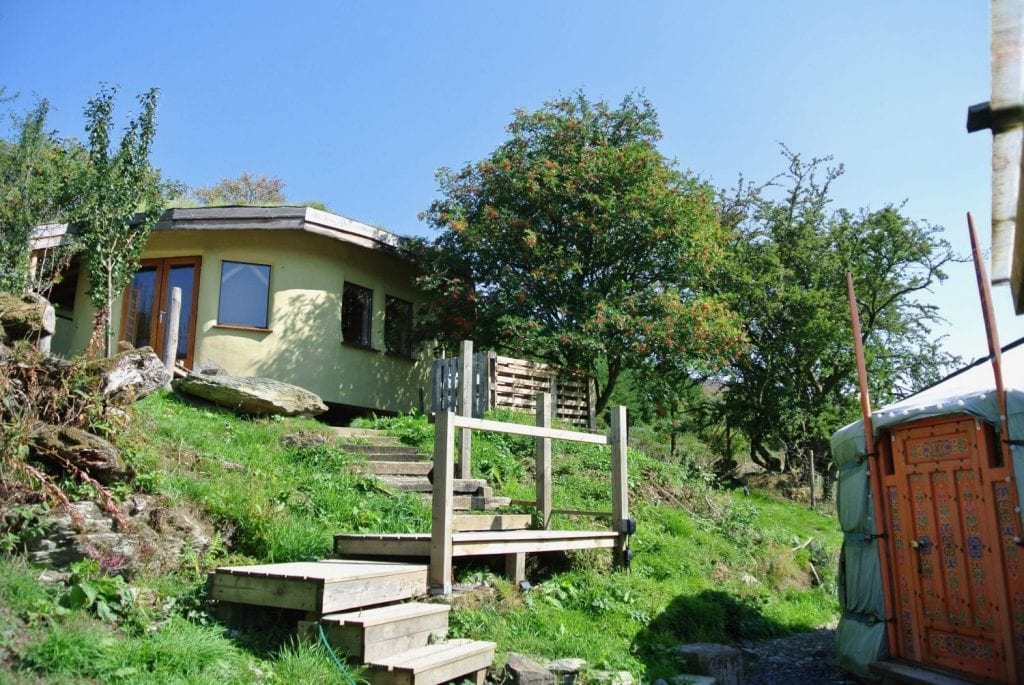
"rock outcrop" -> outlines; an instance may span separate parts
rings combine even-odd
[[[106,397],[117,399],[139,399],[162,387],[171,380],[171,375],[150,346],[123,351],[112,357],[95,362],[100,373],[102,394]]]
[[[176,392],[197,397],[242,414],[253,415],[315,416],[328,410],[321,398],[315,394],[297,386],[266,378],[223,375],[212,376],[192,374],[173,381],[172,386]]]
[[[84,471],[101,484],[106,485],[130,479],[133,475],[131,469],[127,467],[121,458],[119,450],[106,440],[76,427],[42,424],[33,431],[29,441],[29,448],[32,458],[58,471],[65,472],[68,464]]]

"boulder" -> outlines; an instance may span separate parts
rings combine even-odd
[[[537,662],[524,655],[515,653],[508,653],[504,670],[504,676],[500,681],[512,685],[556,685],[555,675]]]
[[[36,294],[30,293],[21,296],[17,296],[9,293],[0,293],[0,326],[9,340],[31,339],[52,335],[55,330],[55,317],[54,310],[46,299]]]
[[[673,651],[676,655],[683,657],[689,666],[697,666],[706,674],[714,677],[719,685],[743,685],[744,681],[742,652],[738,649],[727,645],[711,643],[694,643],[679,646]]]
[[[119,400],[130,399],[139,399],[162,387],[171,380],[171,375],[150,346],[123,351],[109,358],[101,360],[96,363],[100,372],[101,388],[104,396]]]
[[[76,427],[42,424],[35,429],[30,437],[29,448],[33,458],[59,471],[66,471],[65,461],[84,471],[100,483],[106,485],[116,482],[128,480],[133,476],[132,470],[126,466],[121,458],[119,450],[106,440]]]
[[[300,387],[271,379],[258,377],[244,377],[225,375],[211,376],[192,374],[173,381],[172,386],[177,392],[200,398],[242,414],[253,415],[315,416],[326,411],[327,407],[319,396]]]
[[[565,658],[549,662],[544,666],[554,674],[559,685],[573,685],[579,677],[580,673],[586,666],[586,661],[578,658]]]

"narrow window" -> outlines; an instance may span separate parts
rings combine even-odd
[[[412,340],[413,318],[413,307],[412,303],[390,296],[386,296],[385,307],[385,351],[390,354],[408,357],[412,356],[413,349]]]
[[[268,325],[269,285],[271,267],[267,265],[228,261],[222,261],[218,324],[266,329]]]
[[[369,348],[372,342],[371,331],[373,308],[373,290],[348,282],[344,282],[342,306],[342,339],[346,343]]]

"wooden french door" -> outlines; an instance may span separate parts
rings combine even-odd
[[[885,510],[889,533],[886,540],[892,572],[895,614],[892,629],[896,631],[898,657],[996,682],[1016,682],[1024,673],[1021,660],[1024,655],[1024,548],[1020,545],[1021,528],[1011,464],[1003,464],[992,427],[976,418],[964,414],[915,422],[893,430],[889,436],[879,442]]]
[[[193,365],[196,313],[201,257],[175,257],[160,259],[144,259],[125,292],[122,313],[120,339],[129,342],[135,347],[150,346],[162,357],[172,288],[179,287],[182,291],[182,301],[176,357],[187,368],[191,369]]]

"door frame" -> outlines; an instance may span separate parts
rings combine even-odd
[[[179,256],[181,257],[149,258],[140,260],[139,269],[152,267],[156,269],[155,305],[151,316],[157,320],[150,323],[156,339],[150,343],[158,356],[163,357],[163,349],[166,332],[165,306],[169,295],[168,286],[170,269],[175,266],[190,265],[194,268],[189,322],[186,354],[182,362],[186,369],[192,370],[194,359],[198,298],[202,260],[202,256]],[[119,331],[119,340],[125,339],[129,300],[128,294],[130,283],[122,294],[122,307]]]

